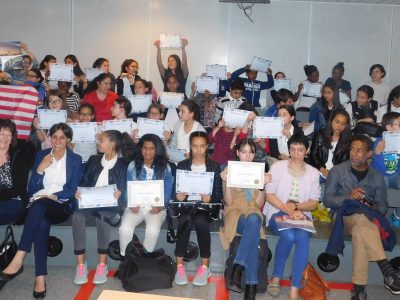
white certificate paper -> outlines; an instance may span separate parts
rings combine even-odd
[[[50,71],[49,80],[62,81],[72,82],[74,77],[73,69],[73,65],[63,64],[51,64],[50,67]]]
[[[65,123],[67,119],[67,111],[65,110],[61,110],[55,111],[47,109],[38,109],[37,112],[39,120],[39,128],[42,129],[50,129],[54,124],[61,123]]]
[[[340,104],[344,106],[351,101],[351,100],[347,94],[345,92],[339,91],[339,98]]]
[[[144,95],[132,95],[128,97],[129,101],[131,102],[132,108],[131,114],[132,113],[143,113],[147,112],[148,109],[152,102],[152,96],[151,94],[148,94]]]
[[[206,67],[206,72],[207,76],[216,77],[222,80],[226,80],[227,66],[228,65],[211,64],[207,64]]]
[[[182,45],[181,38],[181,36],[177,34],[160,34],[160,48],[163,49],[181,49]]]
[[[214,172],[196,172],[176,169],[176,193],[186,193],[189,195],[202,195],[200,194],[208,195],[212,195],[213,184],[214,178]]]
[[[203,93],[207,90],[212,94],[219,94],[219,78],[215,77],[211,77],[207,76],[208,77],[196,77],[196,88],[197,92],[202,93]]]
[[[392,132],[384,131],[383,134],[383,139],[385,142],[385,147],[383,152],[386,153],[395,153],[400,154],[400,132]]]
[[[257,57],[253,57],[250,67],[251,70],[258,71],[265,73],[267,72],[272,62],[272,61],[264,59]]]
[[[145,181],[127,181],[128,199],[128,207],[138,207],[136,206],[145,207],[160,207],[164,206],[164,180],[149,180]]]
[[[143,135],[148,134],[154,134],[158,136],[162,139],[164,139],[164,135],[165,121],[161,120],[156,120],[145,118],[138,117],[137,122],[138,127],[139,131],[138,132],[138,136],[140,139]]]
[[[168,145],[167,150],[168,156],[170,161],[177,163],[181,161],[186,159],[185,154],[186,154],[186,150],[184,149],[179,149],[173,148],[169,146]]]
[[[104,72],[102,69],[98,68],[85,68],[85,75],[87,80],[90,81],[91,81]]]
[[[166,107],[171,108],[177,108],[181,103],[184,99],[184,94],[182,93],[176,93],[166,92],[162,92],[160,99],[162,104]]]
[[[289,79],[274,79],[274,85],[273,89],[277,91],[278,91],[283,88],[286,89],[291,90],[291,80]]]
[[[121,132],[122,133],[126,132],[127,133],[130,135],[132,134],[133,126],[133,124],[132,119],[125,119],[123,120],[117,120],[103,121],[103,131],[110,130],[116,130]]]
[[[267,138],[276,139],[281,137],[284,125],[282,119],[278,117],[256,117],[253,123],[253,138]]]
[[[228,187],[245,188],[263,189],[264,183],[265,164],[263,163],[250,162],[232,161],[228,161],[228,168],[227,185]]]
[[[96,122],[84,122],[82,123],[78,122],[76,123],[68,123],[68,124],[71,128],[73,131],[73,136],[72,143],[85,143],[96,142],[97,124]]]
[[[311,83],[308,81],[306,81],[303,85],[303,94],[308,96],[315,97],[321,97],[321,84],[319,83]]]
[[[115,184],[102,187],[78,187],[78,189],[81,193],[81,197],[78,201],[79,209],[86,208],[110,207],[114,207],[118,205],[118,200],[114,198],[114,193],[117,189]]]
[[[223,119],[225,123],[226,126],[232,128],[242,128],[250,112],[251,111],[238,110],[240,109],[225,108],[223,114]]]

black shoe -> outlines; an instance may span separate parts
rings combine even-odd
[[[47,290],[46,292],[46,283],[45,285],[45,290],[40,292],[36,292],[34,288],[33,293],[33,297],[37,299],[41,299],[45,298]],[[34,285],[35,287],[35,284]]]
[[[384,284],[387,289],[393,294],[398,295],[400,294],[400,274],[397,272],[393,272],[392,274],[385,277],[384,278]]]
[[[3,272],[0,273],[0,281],[5,281],[5,282],[9,281],[13,279],[17,276],[23,272],[24,268],[23,264],[21,267],[16,273],[12,274],[7,274]]]
[[[231,276],[229,279],[228,289],[229,289],[236,292],[242,292],[242,285],[241,287],[242,276],[245,269],[244,266],[243,266],[239,264],[234,264],[233,267]]]
[[[157,258],[165,254],[165,250],[161,248],[157,250],[152,252],[144,252],[142,253],[142,257],[147,258]]]
[[[354,289],[351,291],[352,295],[351,300],[367,300],[367,295],[365,289],[362,289],[358,290]]]
[[[244,300],[255,300],[256,292],[257,285],[253,284],[246,284],[244,298]]]

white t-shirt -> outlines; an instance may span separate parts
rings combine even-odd
[[[383,116],[383,115],[387,113],[387,103],[386,105],[379,107],[378,111],[377,112],[377,123],[381,123]],[[400,113],[400,107],[398,108],[393,105],[393,102],[391,105],[391,111],[394,112]]]
[[[329,149],[328,155],[328,159],[325,165],[326,169],[329,170],[333,167],[333,161],[332,163],[333,157],[333,155],[338,142],[338,141],[334,142],[331,142],[332,148],[333,149]]]
[[[204,164],[200,165],[196,165],[192,164],[191,166],[191,170],[194,172],[206,172],[206,165]],[[192,195],[188,197],[188,201],[201,201],[201,196],[199,195]]]
[[[154,169],[148,167],[144,165],[144,166],[146,173],[146,180],[152,180],[154,175]]]
[[[387,104],[387,100],[390,92],[390,87],[383,81],[379,84],[370,81],[366,83],[366,84],[372,87],[374,90],[373,100],[375,100],[378,102],[379,106],[383,106],[383,105]]]

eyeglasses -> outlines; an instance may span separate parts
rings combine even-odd
[[[49,104],[53,104],[57,103],[62,102],[62,99],[58,98],[57,99],[49,100]]]
[[[159,112],[154,113],[156,112],[150,112],[149,115],[152,116],[157,116],[162,114]]]

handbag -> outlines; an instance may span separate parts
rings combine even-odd
[[[308,300],[327,300],[327,292],[331,291],[326,283],[320,275],[309,262],[303,273],[303,280],[302,278],[303,287],[299,290],[299,294],[303,299]]]
[[[14,257],[17,251],[17,245],[14,239],[14,236],[13,231],[11,226],[10,225],[6,228],[4,241],[1,243],[0,248],[0,269],[1,271],[5,269],[7,267]]]

